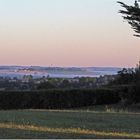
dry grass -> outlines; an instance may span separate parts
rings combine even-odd
[[[139,128],[140,124],[140,113],[136,113],[122,112],[117,113],[113,112],[114,113],[108,112],[97,112],[89,110],[14,110],[16,111],[13,110],[9,111],[0,111],[0,138],[5,139],[11,138],[16,139],[14,138],[21,139],[30,139],[28,138],[35,139],[49,139],[71,139],[82,139],[103,138],[140,138],[140,132]]]
[[[118,137],[122,138],[120,137],[125,138],[140,138],[140,134],[129,133],[119,132],[120,133],[116,132],[103,132],[92,130],[83,129],[79,128],[52,128],[39,126],[27,125],[20,125],[9,123],[0,123],[0,128],[3,129],[3,128],[12,129],[25,130],[32,131],[43,132],[58,133],[64,133],[73,134],[88,135],[94,135],[104,137],[104,136],[107,137]]]

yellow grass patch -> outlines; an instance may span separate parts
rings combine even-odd
[[[0,128],[16,129],[23,130],[36,131],[41,132],[62,133],[78,134],[85,135],[89,135],[102,136],[102,137],[104,136],[113,137],[134,138],[140,138],[140,134],[129,133],[117,132],[102,132],[93,130],[89,130],[78,128],[52,128],[39,126],[27,125],[21,125],[10,123],[0,123]]]

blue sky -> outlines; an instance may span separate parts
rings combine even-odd
[[[118,8],[118,3],[117,5],[116,0],[98,0],[100,1],[92,0],[0,0],[0,16],[4,18],[4,19],[15,18],[27,19],[28,18],[44,18],[53,19],[60,18],[58,19],[71,18],[93,18],[93,20],[99,17],[114,16],[114,13],[117,12]],[[131,0],[124,0],[128,2]]]
[[[6,24],[22,25],[22,23],[25,24],[35,24],[35,23],[39,24],[43,24],[43,22],[50,24],[54,24],[54,23],[58,25],[73,23],[73,24],[77,22],[86,22],[88,25],[89,21],[92,24],[99,24],[105,20],[108,23],[115,21],[118,22],[118,18],[121,18],[117,14],[119,7],[119,6],[116,2],[116,0],[97,0],[99,1],[93,0],[0,0],[0,13],[1,23]],[[133,0],[123,0],[128,3]]]

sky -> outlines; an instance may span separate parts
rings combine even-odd
[[[116,0],[0,0],[0,65],[7,65],[50,66],[59,66],[64,67],[73,66],[94,66],[107,67],[105,66],[114,67],[133,67],[137,64],[140,59],[140,38],[135,37],[133,36],[134,32],[127,23],[123,20],[121,16],[118,12],[118,10],[122,9],[119,4],[117,4]],[[133,4],[133,0],[121,0],[124,2],[129,4]]]

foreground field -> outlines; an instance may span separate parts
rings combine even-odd
[[[21,110],[17,111],[0,111],[0,138],[6,139],[7,138],[42,138],[89,138],[87,139],[94,138],[140,138],[140,114],[138,113],[108,113],[89,111],[59,111],[55,110],[51,111],[47,110],[48,111],[42,110]]]

